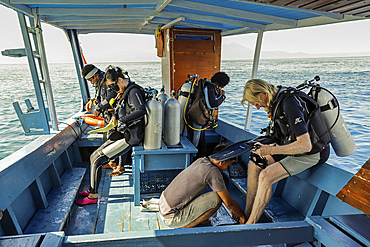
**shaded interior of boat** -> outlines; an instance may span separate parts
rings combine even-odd
[[[296,176],[290,177],[275,184],[273,197],[259,223],[251,227],[247,227],[233,223],[225,206],[212,217],[212,226],[189,229],[171,229],[165,226],[157,212],[142,212],[139,203],[142,199],[158,198],[160,192],[181,168],[175,161],[173,166],[169,167],[167,155],[173,155],[172,150],[166,154],[154,155],[159,163],[168,162],[161,168],[160,164],[152,168],[147,162],[151,160],[151,152],[145,152],[141,147],[133,148],[131,157],[126,161],[126,171],[122,176],[110,177],[110,169],[105,169],[99,189],[99,203],[82,207],[75,204],[78,193],[89,186],[89,154],[102,143],[102,134],[85,135],[92,128],[86,124],[80,125],[70,118],[70,124],[59,134],[43,136],[20,150],[8,161],[16,164],[1,173],[1,179],[9,185],[8,190],[1,190],[2,198],[8,198],[9,204],[0,223],[3,235],[15,235],[19,234],[19,238],[4,237],[0,240],[2,244],[26,243],[36,246],[42,240],[54,241],[63,239],[63,246],[76,245],[86,245],[103,242],[113,244],[115,240],[136,244],[142,244],[146,242],[169,246],[178,236],[186,242],[178,245],[186,245],[190,242],[198,246],[211,242],[217,243],[227,237],[230,244],[240,245],[244,243],[252,245],[287,243],[307,243],[315,241],[313,231],[317,228],[345,239],[349,246],[362,246],[369,241],[367,233],[369,224],[368,217],[359,210],[337,198],[336,194],[354,175],[326,164],[310,169]],[[221,141],[231,143],[240,138],[249,139],[255,137],[238,127],[219,120],[219,126],[213,131],[207,131],[207,140],[210,148]],[[246,188],[246,179],[238,179],[230,178],[228,172],[223,173],[229,191],[243,208],[245,204]],[[178,159],[186,159],[187,154],[193,156],[194,152],[190,146],[189,153],[178,153]],[[139,202],[135,202],[135,187],[140,184],[140,195]],[[239,161],[245,165],[248,160],[248,154],[244,154]],[[242,230],[244,240],[232,236]],[[269,231],[270,239],[261,239],[265,232]],[[188,145],[187,139],[182,137],[181,142],[184,146]],[[30,170],[29,161],[35,160],[34,164]],[[135,177],[135,172],[139,171],[139,182]],[[17,176],[21,171],[25,176]],[[210,233],[212,238],[205,234],[198,233]],[[178,149],[188,149],[186,146]]]

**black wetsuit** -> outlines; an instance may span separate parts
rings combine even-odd
[[[213,110],[218,107],[223,103],[226,98],[226,96],[225,95],[220,93],[218,89],[216,89],[215,85],[207,80],[204,84],[203,92],[202,92],[204,96],[206,105],[208,109]],[[188,134],[189,132],[188,138],[192,141],[193,145],[197,147],[198,148],[198,152],[196,157],[203,157],[205,156],[207,151],[206,148],[207,144],[206,143],[205,133],[206,132],[202,131],[199,133],[193,133],[196,131],[189,128],[188,129]],[[200,126],[193,123],[192,124],[193,128],[197,129],[201,129],[205,126]]]
[[[127,153],[131,150],[132,146],[137,145],[143,140],[144,126],[144,115],[146,114],[145,103],[140,90],[136,88],[132,88],[124,99],[118,101],[118,105],[114,114],[119,123],[119,126],[126,126],[126,129],[120,128],[116,128],[122,131],[114,131],[106,142],[96,150],[93,153],[90,157],[91,171],[91,183],[90,192],[96,194],[98,191],[99,184],[101,179],[101,166],[107,163],[111,160],[115,159],[119,157],[119,165],[123,166],[126,159]],[[117,144],[116,142],[124,140],[127,144],[121,146],[118,152],[112,156],[109,157],[103,153],[112,145]],[[133,83],[129,83],[130,86]]]
[[[105,73],[101,71],[100,74],[100,80],[97,82],[95,87],[96,91],[94,99],[96,104],[96,108],[95,109],[99,111],[103,114],[105,121],[105,123],[109,123],[110,119],[112,115],[112,108],[110,104],[109,105],[110,100],[115,98],[118,94],[116,92],[108,91],[104,81],[103,79]]]
[[[279,113],[279,116],[272,116],[272,119],[277,119],[274,123],[275,135],[279,145],[286,145],[290,143],[295,141],[297,137],[307,133],[309,133],[307,120],[309,114],[312,110],[306,101],[297,95],[292,95],[294,96],[289,96],[282,100],[284,101],[279,105],[280,109],[275,111],[273,106],[272,112]],[[320,160],[318,164],[322,164],[328,159],[330,152],[329,144],[320,153]],[[275,161],[279,161],[288,155],[272,155]],[[280,93],[284,88],[279,91]]]

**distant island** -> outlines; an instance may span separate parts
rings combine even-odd
[[[312,54],[300,52],[293,53],[282,51],[265,51],[261,50],[261,58],[269,59],[284,58],[305,58],[328,57],[341,57],[364,56],[370,56],[370,51],[366,52],[346,53],[338,53]],[[222,48],[222,52],[221,57],[222,60],[236,60],[253,59],[254,55],[254,50],[248,48],[244,46],[237,43],[232,43],[230,44],[224,44]]]
[[[153,50],[153,52],[147,51],[140,51],[136,50],[126,51],[121,51],[117,50],[115,53],[107,54],[108,53],[102,54],[97,53],[95,54],[89,54],[89,60],[102,62],[102,56],[110,58],[110,62],[116,62],[114,61],[125,62],[156,62],[160,61],[160,58],[156,56],[156,50]],[[355,53],[336,53],[316,54],[312,54],[300,52],[293,53],[282,51],[262,51],[261,56],[262,59],[271,59],[298,58],[305,58],[328,57],[341,57],[364,56],[370,56],[370,51],[362,53],[359,52]],[[233,43],[229,44],[223,44],[221,54],[221,60],[240,60],[253,59],[254,55],[254,50],[246,47],[237,43]]]
[[[123,50],[117,49],[113,51],[102,50],[98,50],[93,53],[89,53],[85,54],[85,57],[89,63],[103,63],[108,62],[112,63],[117,62],[161,62],[160,58],[156,54],[156,49],[154,48],[151,50]],[[366,52],[346,53],[325,53],[315,54],[299,52],[292,53],[283,51],[266,51],[262,50],[261,55],[261,59],[275,59],[298,58],[308,58],[331,57],[347,57],[366,56],[370,56],[370,51]],[[237,43],[232,43],[228,44],[223,44],[221,54],[221,60],[252,60],[254,56],[254,50]],[[48,53],[48,59],[49,63],[72,63],[72,54],[64,55],[63,56],[57,53]],[[27,57],[19,58],[14,58],[2,57],[0,56],[0,64],[27,64]]]

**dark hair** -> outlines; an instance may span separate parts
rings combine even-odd
[[[128,74],[126,71],[124,73],[123,70],[119,67],[117,67],[110,65],[106,68],[104,79],[106,80],[109,79],[113,81],[117,81],[119,77],[123,78],[124,79],[129,79]]]
[[[218,86],[223,87],[225,86],[229,83],[230,79],[228,75],[224,72],[218,72],[214,74],[211,79],[211,82],[217,84]]]
[[[219,144],[214,148],[213,153],[213,154],[217,153],[221,151],[227,147],[229,146],[225,143],[221,143]]]
[[[82,76],[85,78],[87,74],[93,70],[95,67],[96,69],[96,66],[92,64],[88,64],[84,66],[81,72]],[[98,70],[94,75],[99,73],[101,72],[99,68]]]

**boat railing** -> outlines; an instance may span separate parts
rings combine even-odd
[[[19,235],[27,233],[46,232],[41,230],[35,230],[34,226],[30,223],[36,216],[35,214],[47,209],[50,210],[54,207],[59,207],[56,203],[57,199],[51,202],[53,194],[61,194],[69,193],[69,191],[63,191],[70,183],[77,182],[76,187],[69,196],[72,203],[78,188],[78,179],[83,179],[86,168],[75,168],[74,165],[82,162],[77,145],[75,143],[81,134],[82,130],[80,125],[72,118],[66,121],[68,125],[61,131],[51,134],[41,136],[24,147],[1,161],[0,170],[0,187],[5,189],[0,190],[0,208],[3,212],[3,217],[0,223],[0,235]],[[61,230],[67,219],[64,214],[62,222],[53,228],[53,231]],[[59,188],[59,192],[52,192],[54,188]]]

